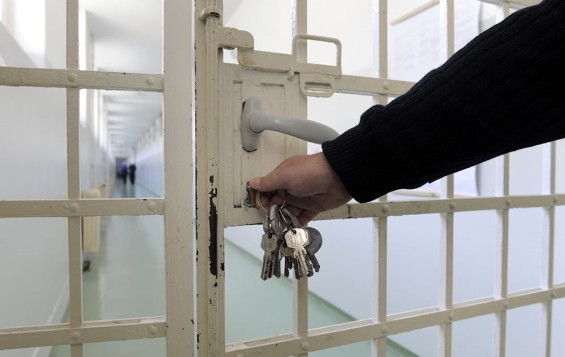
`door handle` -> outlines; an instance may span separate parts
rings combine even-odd
[[[244,103],[242,114],[241,129],[242,145],[243,149],[249,152],[256,151],[260,133],[266,130],[274,131],[289,135],[314,143],[320,144],[326,141],[333,140],[340,134],[330,127],[315,121],[271,115],[266,114],[262,112],[262,105],[260,100],[256,98],[248,98]]]

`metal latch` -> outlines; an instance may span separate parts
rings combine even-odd
[[[247,182],[246,185],[246,196],[244,204],[249,207],[256,207],[257,198],[258,192],[257,190],[252,189],[249,182]]]
[[[337,39],[329,37],[301,34],[294,36],[292,46],[292,54],[275,53],[255,50],[253,36],[248,32],[232,28],[223,27],[218,33],[218,43],[221,48],[230,49],[238,48],[237,59],[241,66],[275,72],[287,73],[289,78],[299,74],[300,91],[304,96],[331,97],[334,92],[334,78],[342,75],[341,60],[342,47],[341,42]],[[300,41],[314,41],[330,43],[335,45],[336,51],[335,65],[329,65],[303,62],[299,60],[302,56],[298,45]]]

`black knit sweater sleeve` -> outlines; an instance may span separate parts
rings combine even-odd
[[[522,9],[478,36],[440,67],[430,72],[406,93],[385,106],[377,105],[370,108],[362,116],[359,124],[333,140],[322,144],[324,154],[352,197],[359,202],[367,202],[399,188],[413,188],[505,153],[565,137],[565,78],[563,71],[565,64],[565,0],[546,0],[538,5]]]

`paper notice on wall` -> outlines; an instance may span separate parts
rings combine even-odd
[[[447,58],[447,37],[445,21],[445,14],[441,14],[441,6],[436,2],[412,13],[392,23],[390,28],[389,59],[389,78],[414,82],[423,77],[426,73],[442,64]],[[455,2],[454,23],[454,47],[456,51],[465,45],[479,33],[480,10],[481,2],[474,0],[459,0]]]
[[[389,59],[389,79],[402,80],[417,82],[427,73],[443,64],[447,58],[447,34],[445,22],[446,15],[441,13],[442,9],[437,1],[392,23],[390,28]],[[454,50],[457,51],[479,34],[480,22],[480,2],[475,0],[456,0],[455,4],[454,19]],[[455,173],[455,192],[459,194],[477,195],[477,179],[475,167]],[[440,191],[440,180],[421,187],[421,190]]]

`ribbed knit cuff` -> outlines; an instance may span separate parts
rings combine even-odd
[[[390,165],[390,163],[398,163],[393,144],[390,137],[383,136],[376,146],[372,139],[367,139],[368,134],[361,124],[350,129],[335,139],[322,144],[322,148],[328,162],[342,182],[349,194],[357,201],[361,203],[371,201],[399,187],[394,187],[394,180],[390,175],[395,164]],[[369,168],[367,163],[373,163]],[[376,154],[375,149],[380,152]]]

